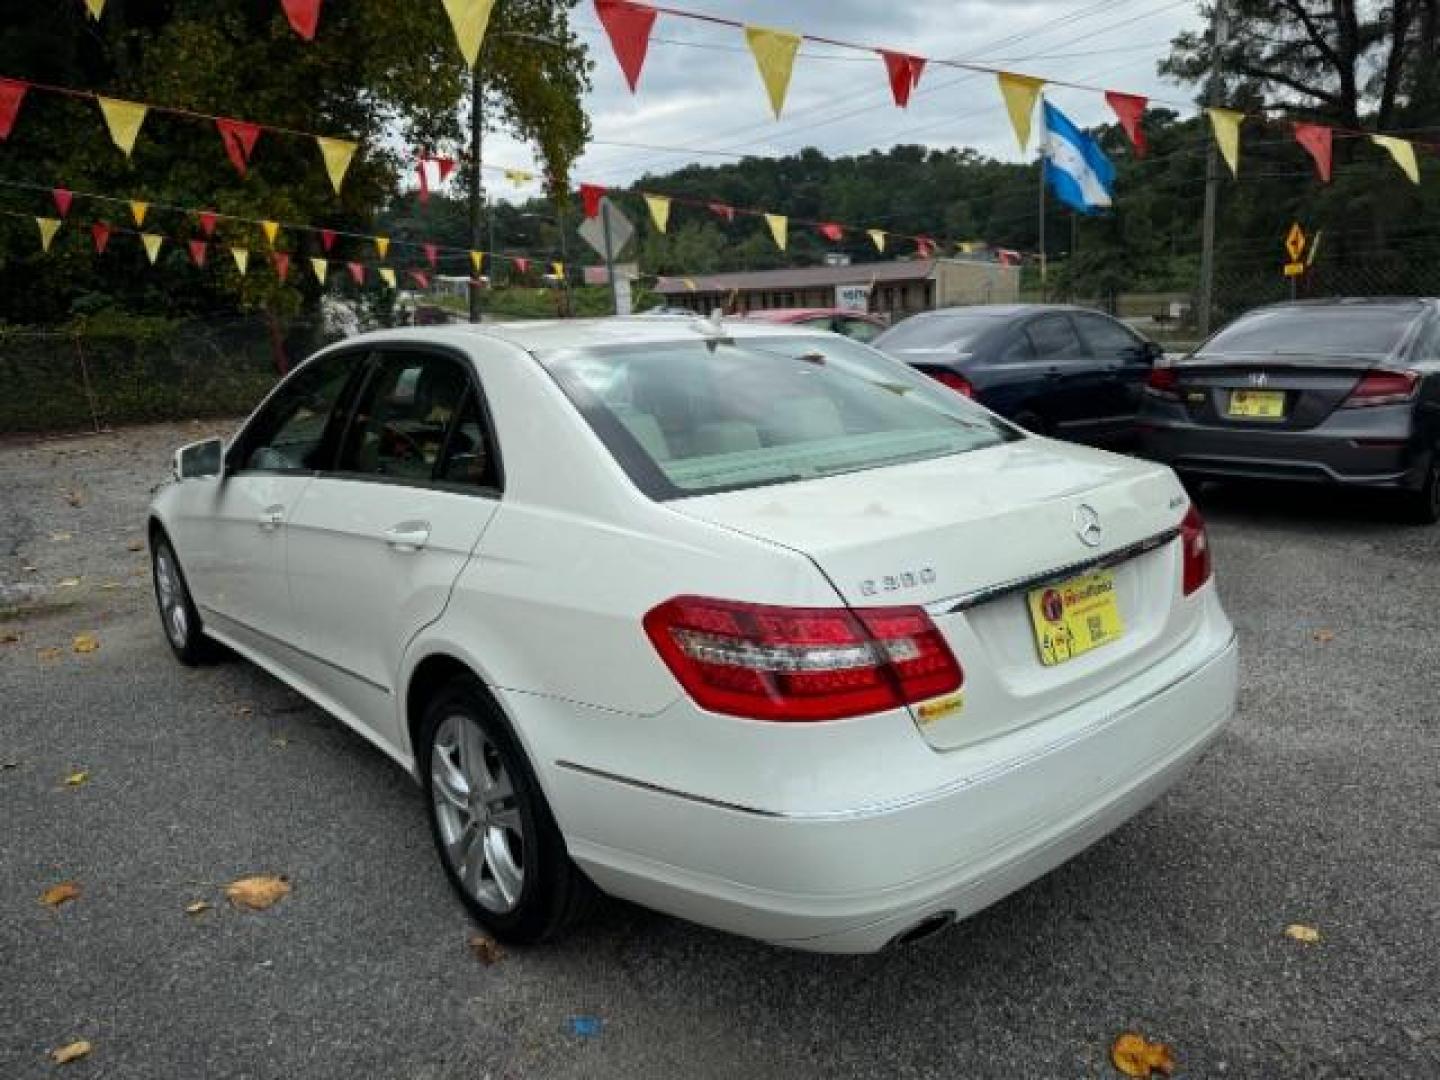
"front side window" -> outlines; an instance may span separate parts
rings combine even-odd
[[[1102,315],[1080,314],[1075,319],[1086,342],[1095,355],[1112,357],[1136,354],[1141,348],[1140,339],[1121,324]]]
[[[341,417],[337,405],[347,384],[357,372],[365,357],[363,353],[339,353],[312,360],[293,374],[266,403],[238,441],[241,454],[238,469],[287,472],[319,470],[327,466],[335,442]]]
[[[840,321],[839,330],[845,336],[863,343],[869,343],[881,333],[881,327],[869,321],[855,318],[845,318]]]
[[[339,461],[340,472],[425,482],[436,478],[443,471],[460,476],[465,473],[446,456],[447,440],[461,416],[471,389],[463,364],[451,357],[421,352],[384,353],[359,397]],[[457,431],[458,438],[473,440],[477,422],[471,418],[472,433]]]
[[[1061,315],[1050,315],[1033,320],[1026,329],[1037,357],[1042,360],[1052,361],[1078,355],[1082,350],[1074,329],[1068,317]]]
[[[810,479],[967,452],[1022,437],[981,409],[906,366],[837,336],[695,340],[565,350],[540,356],[542,362],[636,484],[654,498],[670,498]]]

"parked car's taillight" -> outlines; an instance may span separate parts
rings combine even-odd
[[[672,599],[651,610],[643,619],[645,631],[669,669],[699,706],[717,713],[773,721],[826,721],[881,711],[954,691],[963,684],[963,670],[928,614],[920,607],[869,609],[779,607],[687,596]]]
[[[1171,400],[1178,400],[1178,373],[1174,367],[1156,366],[1151,369],[1147,377],[1146,390],[1156,396]]]
[[[1419,373],[1411,371],[1372,371],[1364,375],[1342,403],[1341,408],[1363,407],[1398,403],[1410,400],[1414,395],[1419,383]]]
[[[948,371],[939,370],[927,372],[932,378],[967,398],[974,398],[975,394],[973,385],[964,376]]]
[[[1206,526],[1196,507],[1192,504],[1182,522],[1180,536],[1182,547],[1182,582],[1184,595],[1189,596],[1207,582],[1212,574],[1212,561]]]

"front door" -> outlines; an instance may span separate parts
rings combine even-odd
[[[1042,415],[1057,436],[1082,439],[1090,434],[1095,418],[1104,412],[1103,374],[1078,336],[1068,313],[1054,312],[1035,317],[1026,325],[1025,330],[1034,350],[1037,374],[1044,383]]]
[[[440,351],[409,348],[382,351],[356,403],[334,471],[320,475],[303,493],[288,527],[288,571],[304,649],[317,665],[308,675],[381,742],[396,744],[394,696],[404,650],[417,633],[441,614],[454,584],[499,506],[500,469],[484,401],[468,360]]]

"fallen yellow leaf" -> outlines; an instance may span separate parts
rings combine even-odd
[[[101,589],[106,591],[119,589],[121,586],[119,582],[110,581],[103,583],[100,587]]]
[[[1284,929],[1287,936],[1297,941],[1305,943],[1317,943],[1320,939],[1320,933],[1317,928],[1302,924],[1291,924]]]
[[[1313,638],[1317,643],[1326,644],[1335,639],[1335,631],[1327,629],[1321,629],[1314,632]]]
[[[486,966],[492,965],[504,958],[504,952],[500,945],[491,937],[480,933],[472,933],[467,939],[467,944],[472,952],[480,962]]]
[[[56,907],[75,899],[80,895],[80,888],[75,882],[65,882],[51,887],[41,894],[40,901],[47,906]]]
[[[88,771],[82,770],[73,773],[67,776],[64,781],[65,785],[73,787],[83,785],[88,781],[89,775]]]
[[[1124,1033],[1116,1039],[1111,1048],[1111,1059],[1116,1069],[1127,1077],[1148,1078],[1157,1071],[1166,1076],[1172,1075],[1175,1066],[1172,1049],[1167,1044],[1150,1042],[1143,1036],[1136,1033]]]
[[[21,635],[15,631],[8,630],[4,631],[0,631],[0,644],[11,644],[18,643],[21,639]]]
[[[83,503],[83,492],[77,489],[72,489],[65,494],[66,502],[73,507],[80,507]]]
[[[257,875],[236,880],[225,887],[226,895],[234,905],[252,910],[265,910],[272,906],[292,890],[285,877],[278,875]]]
[[[200,900],[187,905],[185,909],[185,914],[194,916],[210,910],[212,906],[208,901]]]
[[[74,651],[81,654],[90,653],[96,651],[101,647],[99,641],[93,634],[83,633],[75,636],[72,643]]]
[[[49,538],[51,542],[63,542],[68,541],[72,538],[70,532],[59,532],[55,533],[52,533]]]
[[[92,1052],[93,1046],[89,1041],[80,1040],[52,1051],[50,1056],[55,1063],[63,1065],[78,1060],[87,1056]]]
[[[61,650],[57,647],[47,647],[37,650],[37,659],[44,663],[50,663],[57,662],[62,656]]]
[[[143,541],[137,539],[135,540],[131,540],[127,545],[127,549],[132,552],[138,552],[143,551],[145,546]]]
[[[56,587],[59,588],[66,588],[77,587],[80,583],[81,578],[65,578],[58,581]]]

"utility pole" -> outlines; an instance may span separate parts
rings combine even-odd
[[[471,101],[471,133],[469,215],[471,250],[482,250],[482,168],[481,164],[483,129],[483,86],[478,63],[472,72]],[[479,275],[472,266],[472,275],[469,281],[469,319],[473,324],[481,321],[482,308]],[[493,277],[493,256],[491,271]]]
[[[1198,294],[1197,328],[1201,338],[1209,337],[1213,297],[1215,227],[1219,184],[1221,176],[1219,152],[1216,140],[1212,136],[1208,146],[1205,194],[1202,229],[1202,244],[1200,278]],[[1228,40],[1228,20],[1224,0],[1214,0],[1212,24],[1212,67],[1206,101],[1210,107],[1220,106],[1224,87],[1222,76],[1222,52]]]
[[[1040,298],[1042,303],[1047,301],[1047,266],[1046,243],[1046,203],[1044,157],[1042,151],[1042,155],[1037,163],[1039,170],[1038,237],[1041,292]]]
[[[605,264],[612,304],[612,310],[614,314],[619,315],[619,307],[613,255],[608,196],[601,199],[600,214],[602,229]]]

